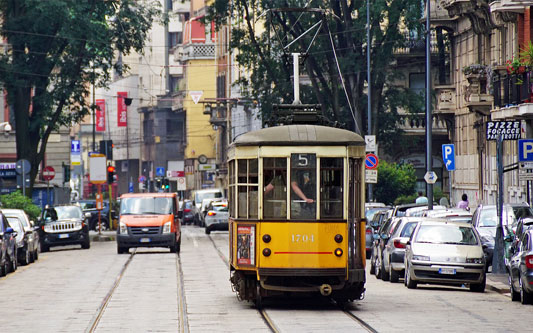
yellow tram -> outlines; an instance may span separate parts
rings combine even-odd
[[[320,293],[342,302],[363,298],[365,278],[364,163],[365,143],[361,136],[343,129],[316,125],[285,125],[266,128],[240,135],[230,147],[228,152],[229,164],[230,245],[231,283],[239,299],[253,301],[260,306],[263,297],[304,293]]]

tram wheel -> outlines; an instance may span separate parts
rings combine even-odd
[[[255,306],[257,309],[261,309],[263,305],[261,293],[260,294],[261,288],[259,283],[257,283],[256,290],[255,298],[254,302]]]

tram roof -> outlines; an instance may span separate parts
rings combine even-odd
[[[347,130],[331,127],[315,125],[286,125],[267,128],[245,133],[236,138],[233,145],[238,146],[249,146],[270,145],[274,146],[297,145],[339,145],[343,146],[352,145],[365,145],[364,139],[359,135],[353,132]]]

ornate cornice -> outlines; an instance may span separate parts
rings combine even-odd
[[[473,29],[476,34],[490,34],[491,30],[500,26],[500,25],[496,23],[491,14],[490,7],[487,0],[441,0],[441,6],[447,10],[450,16],[454,17],[455,16],[468,18],[471,23]],[[509,17],[505,16],[506,20]]]

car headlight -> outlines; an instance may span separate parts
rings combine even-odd
[[[125,224],[121,222],[120,222],[119,226],[119,230],[120,234],[127,234],[128,232],[126,224]]]
[[[167,234],[171,232],[171,222],[168,222],[164,224],[163,229],[163,234]]]
[[[467,258],[466,261],[466,263],[481,264],[483,263],[483,258]]]
[[[417,261],[429,261],[430,259],[430,257],[429,256],[417,255],[413,255],[412,260]]]

